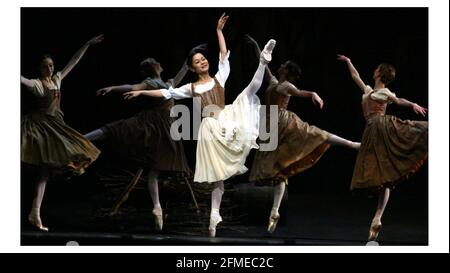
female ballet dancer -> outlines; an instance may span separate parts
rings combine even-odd
[[[190,176],[192,172],[189,167],[185,155],[182,140],[176,141],[171,138],[170,128],[175,119],[170,116],[170,111],[174,103],[173,99],[165,100],[164,98],[150,97],[144,99],[148,107],[131,118],[119,120],[108,124],[100,128],[87,133],[85,137],[92,141],[108,138],[113,142],[115,150],[121,155],[140,165],[149,168],[147,185],[153,204],[152,214],[154,215],[156,230],[162,230],[163,226],[163,212],[160,204],[158,182],[158,177],[161,172],[177,172],[185,176]],[[164,82],[161,77],[163,69],[160,63],[153,58],[147,58],[141,62],[140,66],[141,72],[145,80],[137,84],[127,84],[102,88],[97,91],[97,95],[105,95],[111,92],[117,92],[124,93],[129,91],[147,89],[151,90],[164,88],[175,87],[180,83],[188,70],[188,66],[185,62],[180,70],[174,78]],[[206,45],[199,45],[191,50],[200,50],[206,47]]]
[[[40,210],[48,178],[55,175],[81,175],[86,167],[96,160],[100,152],[93,144],[74,129],[65,124],[60,106],[61,94],[61,82],[75,66],[83,56],[89,47],[102,41],[103,35],[90,39],[70,60],[62,70],[54,74],[54,63],[50,55],[44,55],[40,61],[39,70],[40,74],[38,79],[27,79],[21,75],[21,82],[33,96],[36,106],[30,113],[22,117],[21,122],[21,161],[38,168],[38,175],[34,191],[34,197],[28,219],[31,224],[43,232],[49,229],[43,225],[40,216]]]
[[[273,76],[268,66],[266,68],[266,73],[269,84],[265,93],[267,105],[278,105],[278,145],[276,149],[272,151],[267,151],[257,150],[250,174],[249,180],[258,184],[269,184],[274,186],[274,200],[269,219],[268,232],[273,233],[280,218],[279,209],[289,177],[306,170],[314,165],[328,149],[332,145],[338,145],[354,149],[358,149],[360,144],[356,142],[352,142],[313,126],[303,121],[294,113],[286,109],[291,96],[307,98],[311,98],[312,102],[322,108],[324,103],[317,93],[298,89],[293,83],[299,79],[301,71],[299,66],[291,61],[287,61],[278,68],[279,79]],[[261,54],[257,43],[254,39],[247,35],[247,39],[253,46],[257,55]]]
[[[275,40],[270,40],[265,47],[260,57],[260,62],[256,72],[250,84],[242,91],[231,105],[225,105],[224,92],[225,83],[228,77],[230,70],[228,58],[230,54],[227,50],[224,36],[222,30],[228,18],[224,13],[219,19],[216,30],[220,49],[219,69],[215,76],[211,77],[209,73],[209,62],[201,52],[192,52],[188,62],[191,70],[197,74],[198,78],[196,82],[184,85],[179,88],[173,88],[150,91],[132,91],[124,94],[127,100],[140,95],[179,99],[195,97],[201,99],[201,111],[217,110],[214,115],[203,118],[200,125],[196,156],[196,164],[194,181],[201,183],[205,182],[213,183],[209,231],[209,236],[215,237],[216,227],[222,220],[219,211],[224,188],[223,181],[233,176],[246,172],[245,160],[251,148],[257,148],[256,139],[259,133],[259,111],[260,103],[256,93],[261,85],[265,67],[271,59],[271,53],[275,45]]]
[[[394,116],[385,114],[387,104],[394,103],[400,106],[411,107],[416,114],[426,115],[427,109],[405,99],[396,97],[386,86],[395,79],[395,68],[391,65],[384,63],[380,64],[374,72],[373,77],[375,84],[373,89],[362,81],[357,71],[349,58],[343,55],[338,55],[338,60],[346,63],[353,79],[359,88],[363,91],[362,104],[363,113],[366,120],[366,125],[363,135],[359,152],[356,161],[351,184],[351,190],[367,190],[380,192],[376,212],[370,227],[368,241],[376,240],[382,226],[381,219],[389,198],[391,188],[414,173],[422,166],[428,155],[428,121],[420,121],[401,120]]]

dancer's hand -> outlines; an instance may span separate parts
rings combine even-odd
[[[427,112],[427,109],[422,107],[415,103],[414,102],[412,109],[413,107],[413,111],[417,114],[422,114],[420,115],[425,116]]]
[[[217,28],[218,31],[222,31],[225,25],[225,24],[229,17],[227,14],[226,16],[224,12],[218,21]]]
[[[131,92],[127,92],[123,94],[125,100],[126,98],[127,100],[141,95],[142,92],[140,91],[129,91]]]
[[[103,41],[104,39],[104,35],[103,34],[96,36],[91,39],[86,43],[91,46],[92,45],[94,45]]]
[[[344,55],[342,55],[338,54],[337,60],[345,62],[351,62],[351,59],[347,57]]]
[[[314,104],[319,106],[320,109],[324,108],[323,107],[323,101],[318,94],[314,92],[312,95],[312,97],[311,97]]]
[[[96,95],[99,96],[103,96],[109,93],[110,91],[111,93],[112,87],[104,87],[106,88],[102,88],[96,91]]]

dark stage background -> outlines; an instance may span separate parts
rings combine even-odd
[[[303,89],[315,91],[321,96],[325,104],[322,110],[315,107],[309,99],[291,98],[290,107],[302,120],[350,140],[360,141],[365,124],[360,104],[361,92],[353,82],[344,63],[336,61],[336,54],[344,54],[350,57],[366,84],[373,85],[372,77],[374,69],[381,62],[390,62],[397,68],[397,79],[389,88],[398,95],[428,108],[428,10],[423,8],[64,8],[21,8],[21,74],[28,78],[36,78],[36,64],[40,55],[47,53],[52,54],[55,64],[55,71],[62,69],[76,51],[88,40],[97,34],[105,34],[105,41],[88,49],[81,61],[64,80],[62,86],[62,106],[67,124],[84,134],[109,122],[128,117],[139,111],[143,105],[141,99],[126,102],[117,94],[100,97],[95,97],[95,91],[101,87],[140,82],[139,64],[144,58],[155,57],[164,67],[163,80],[174,76],[192,47],[206,41],[209,45],[208,56],[211,75],[216,72],[218,57],[218,47],[215,29],[221,13],[226,12],[231,16],[223,30],[230,52],[231,73],[226,84],[226,102],[231,103],[237,95],[249,82],[257,66],[257,60],[250,46],[242,38],[248,33],[263,47],[267,40],[273,37],[277,42],[270,68],[275,73],[281,63],[291,58],[302,67],[303,74],[297,86]],[[289,194],[310,194],[317,197],[317,204],[328,204],[331,209],[339,210],[340,203],[328,201],[351,196],[349,188],[357,152],[339,147],[332,147],[314,167],[290,179],[289,184]],[[406,197],[406,201],[397,205],[407,210],[412,201],[418,213],[411,213],[412,217],[421,217],[418,221],[427,222],[428,196],[428,169],[426,164],[415,176],[397,188],[392,195],[392,201],[398,196]],[[91,172],[106,172],[118,163],[106,149]],[[387,111],[404,119],[422,119],[410,110],[391,105]],[[195,169],[195,141],[184,141],[191,168]],[[22,92],[22,113],[25,113],[29,104],[26,95]],[[247,174],[231,179],[236,183],[247,183]],[[181,84],[193,81],[193,74],[188,74]],[[251,167],[254,150],[247,159],[247,167]],[[371,211],[365,211],[368,221],[375,210],[375,205]],[[191,106],[190,99],[177,102]],[[263,88],[258,94],[264,103]],[[344,218],[356,212],[348,211]],[[302,202],[291,198],[289,202]],[[353,202],[356,210],[359,202]]]

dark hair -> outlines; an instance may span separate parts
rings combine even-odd
[[[298,65],[294,62],[290,60],[289,60],[285,63],[286,67],[286,75],[289,82],[293,83],[297,81],[300,77],[302,72],[300,66]]]
[[[382,63],[379,65],[380,73],[380,81],[387,85],[394,81],[395,79],[396,71],[393,65],[386,63]]]
[[[154,66],[157,62],[154,58],[147,58],[140,63],[140,71],[143,75],[143,76],[147,78],[148,77],[153,78],[157,76]]]
[[[186,64],[191,68],[192,68],[192,63],[194,55],[198,54],[196,53],[202,53],[200,54],[205,55],[207,47],[207,44],[203,44],[194,48],[190,51],[186,60]]]
[[[35,60],[37,61],[35,65],[37,66],[35,66],[37,70],[40,76],[41,72],[41,66],[43,65],[43,61],[46,59],[50,59],[53,60],[52,56],[49,54],[42,54],[39,59]]]
[[[49,58],[47,59],[51,59],[53,60],[52,56],[49,54],[42,54],[39,60],[39,65],[42,64],[43,60]]]

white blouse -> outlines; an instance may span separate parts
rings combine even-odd
[[[33,85],[33,87],[29,90],[33,91],[31,92],[38,96],[44,96],[45,92],[45,88],[43,84],[40,79],[32,79]],[[52,76],[52,86],[53,84],[55,88],[51,88],[60,90],[61,86],[61,72],[58,72]]]
[[[395,93],[392,92],[387,88],[378,89],[374,91],[369,85],[367,85],[364,90],[365,95],[369,95],[370,93],[370,98],[376,101],[384,103],[384,102],[388,103],[392,103],[390,97],[396,97]],[[375,91],[372,93],[370,92]]]
[[[170,87],[169,89],[161,89],[162,94],[166,100],[172,98],[177,99],[175,100],[189,98],[193,97],[192,90],[192,83],[189,83],[177,88]],[[221,87],[225,88],[225,84],[230,72],[230,68],[229,59],[230,51],[228,51],[223,61],[220,58],[220,53],[219,58],[218,71],[215,76],[221,86]],[[210,90],[214,87],[215,82],[213,78],[210,81],[202,84],[196,85],[195,92],[200,94]]]

